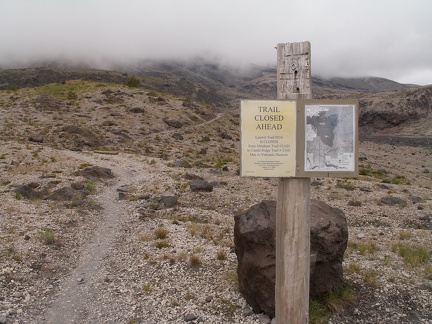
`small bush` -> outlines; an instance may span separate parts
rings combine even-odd
[[[373,254],[379,250],[379,249],[375,242],[367,241],[365,242],[361,242],[349,243],[349,247],[359,252],[359,254],[363,255],[367,254],[365,253]]]
[[[183,262],[185,262],[187,260],[187,256],[186,252],[183,251],[179,253],[177,257],[178,261]]]
[[[154,231],[154,235],[156,239],[163,239],[167,238],[169,231],[165,228],[162,226],[158,226]]]
[[[152,290],[151,285],[147,283],[146,282],[143,286],[143,291],[147,293],[150,293]]]
[[[344,267],[344,272],[348,274],[351,273],[357,273],[357,274],[361,273],[362,270],[359,264],[355,263],[350,263],[348,266]]]
[[[345,312],[346,307],[351,305],[357,300],[357,296],[354,290],[349,287],[343,287],[341,290],[335,293],[330,293],[325,296],[324,300],[324,304],[330,311],[342,314]]]
[[[96,186],[93,182],[89,181],[87,181],[84,185],[84,187],[87,191],[92,192],[94,192],[96,190]]]
[[[141,82],[136,76],[132,76],[127,80],[126,85],[127,86],[131,88],[136,88],[140,87],[141,83]]]
[[[351,183],[348,181],[342,181],[338,180],[336,184],[336,188],[341,188],[350,191],[352,191],[356,189],[356,186]]]
[[[223,261],[227,259],[227,255],[225,251],[223,250],[219,250],[217,253],[217,259],[221,261]]]
[[[350,200],[348,203],[349,206],[359,207],[362,206],[362,202],[360,201],[354,200]]]
[[[232,271],[228,271],[225,275],[225,278],[227,282],[231,285],[237,290],[239,290],[239,283],[238,274],[236,270],[230,270]]]
[[[156,241],[155,245],[158,249],[167,248],[171,246],[169,242],[165,240],[160,240]]]
[[[411,184],[410,181],[403,176],[396,176],[390,180],[390,183],[393,184],[404,184],[409,185]]]
[[[200,257],[194,254],[190,256],[189,261],[190,266],[194,267],[198,267],[202,265],[202,261],[201,261]]]
[[[86,162],[83,162],[85,163],[81,163],[79,166],[79,169],[84,169],[91,166],[92,165]]]
[[[319,301],[314,300],[310,300],[309,305],[309,323],[312,324],[323,324],[328,323],[328,318],[329,316],[324,307]]]
[[[378,288],[379,287],[378,276],[379,275],[378,271],[374,270],[368,270],[363,273],[363,278],[366,284],[374,288]]]
[[[408,230],[402,230],[399,232],[399,236],[401,240],[410,239],[412,236],[412,232]]]
[[[397,247],[398,254],[402,257],[405,264],[412,267],[418,267],[424,265],[428,263],[431,256],[428,250],[422,246],[418,245],[409,245],[399,244]]]
[[[72,100],[77,100],[78,98],[78,96],[76,92],[71,90],[68,92],[67,99]]]
[[[45,228],[38,233],[38,237],[43,243],[48,245],[53,244],[56,240],[55,234],[53,229],[47,228]]]

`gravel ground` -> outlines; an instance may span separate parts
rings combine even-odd
[[[140,137],[140,150],[130,151],[135,142],[118,142],[120,153],[115,155],[66,149],[69,138],[51,135],[55,141],[62,139],[62,143],[51,144],[49,134],[44,143],[27,141],[27,136],[39,124],[20,111],[18,107],[32,108],[17,99],[3,99],[3,104],[11,101],[12,108],[0,110],[7,122],[1,130],[0,161],[0,323],[269,323],[271,319],[262,314],[253,314],[237,289],[236,257],[233,251],[233,215],[263,200],[277,198],[278,179],[253,179],[238,177],[238,115],[220,113],[208,114],[206,121],[193,117],[194,121],[181,129],[185,140],[174,140],[172,129],[162,123],[157,124],[157,139],[148,131]],[[344,210],[349,224],[349,243],[344,262],[344,277],[355,296],[348,304],[327,303],[335,312],[329,317],[321,315],[322,322],[341,323],[432,323],[432,192],[432,153],[429,147],[394,146],[386,143],[360,142],[362,175],[355,179],[312,178],[312,197]],[[38,190],[48,188],[50,192],[74,183],[83,183],[91,194],[81,204],[73,206],[67,202],[38,199],[26,199],[15,193],[15,188],[29,183]],[[111,179],[91,181],[75,173],[87,166],[109,167],[115,176]],[[215,185],[213,192],[191,192],[188,175],[200,176]],[[210,166],[177,164],[198,150],[195,156],[208,156]],[[176,119],[174,112],[179,103],[171,102],[158,107],[156,119],[167,115]],[[424,258],[409,263],[401,255],[401,248],[424,251]],[[96,112],[98,117],[107,110],[116,122],[117,109],[104,102]],[[36,117],[46,121],[54,114],[59,128],[69,115],[42,113]],[[177,196],[178,203],[169,208],[158,203],[162,196]],[[389,205],[381,198],[390,196],[402,199],[407,205]],[[137,93],[124,97],[135,102],[147,97]],[[94,103],[86,96],[80,110]],[[92,118],[79,116],[72,110],[82,124]],[[133,131],[139,127],[131,126],[129,136],[137,136]],[[226,165],[226,171],[221,171],[217,164]],[[221,161],[221,156],[231,157]]]
[[[13,186],[34,181],[49,182],[52,178],[40,178],[41,172],[12,172],[8,158],[3,164],[2,224],[1,321],[9,323],[181,323],[191,319],[208,323],[261,323],[270,320],[262,315],[252,313],[236,288],[236,258],[232,250],[233,214],[265,198],[276,196],[277,180],[238,178],[233,172],[211,173],[206,169],[185,169],[168,167],[166,161],[152,159],[151,164],[146,157],[122,154],[112,156],[81,152],[61,151],[43,148],[39,156],[63,156],[57,163],[70,170],[55,175],[61,186],[80,179],[69,175],[83,163],[112,168],[115,178],[98,185],[90,200],[104,209],[68,209],[58,202],[17,200],[12,191]],[[344,262],[346,281],[357,293],[356,302],[342,313],[333,315],[331,323],[428,323],[432,322],[431,303],[431,263],[414,267],[407,266],[393,247],[398,244],[417,244],[431,250],[431,190],[426,184],[430,181],[420,164],[421,175],[412,179],[414,185],[384,184],[372,177],[365,176],[358,180],[347,180],[356,187],[352,191],[337,186],[338,179],[315,179],[312,195],[344,210],[349,221],[350,243]],[[189,190],[187,181],[179,177],[186,171],[222,184],[210,193],[194,193]],[[179,196],[179,204],[172,208],[160,208],[154,205],[151,197],[159,197],[168,190]],[[406,207],[390,206],[380,203],[379,199],[390,194],[400,197],[409,202]],[[380,154],[368,150],[363,156],[373,169],[384,166],[378,159],[386,147],[380,146]],[[37,236],[42,228],[54,228],[57,239],[54,244],[46,244]],[[430,157],[430,151],[404,147],[408,159],[414,151],[418,159]],[[119,188],[132,194],[127,200],[118,200]],[[166,229],[166,239],[156,239],[157,228]],[[16,143],[4,143],[3,148],[17,148]],[[348,201],[360,201],[362,206],[349,206]],[[414,204],[409,197],[420,197],[421,201]],[[417,168],[413,164],[402,168]],[[388,147],[390,154],[395,149]],[[372,149],[374,144],[366,143]],[[364,244],[366,251],[360,249]]]

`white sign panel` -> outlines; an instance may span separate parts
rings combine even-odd
[[[341,172],[354,172],[356,167],[356,156],[355,152],[356,138],[355,129],[356,131],[356,116],[355,105],[343,104],[305,104],[305,109],[304,113],[305,119],[305,144],[304,171],[317,171],[330,172],[334,171]]]

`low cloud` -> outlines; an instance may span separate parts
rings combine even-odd
[[[0,67],[26,66],[34,62],[60,60],[71,62],[85,62],[96,67],[107,67],[113,62],[131,63],[141,59],[188,59],[198,56],[238,65],[251,64],[276,65],[276,52],[274,48],[278,43],[304,41],[310,41],[312,45],[312,74],[326,76],[381,76],[398,81],[422,84],[432,84],[432,34],[432,21],[429,16],[432,11],[432,2],[424,0],[413,2],[338,0],[325,1],[309,0],[296,2],[277,0],[228,1],[176,0],[119,1],[85,0],[68,1],[54,0],[3,0],[0,7]]]

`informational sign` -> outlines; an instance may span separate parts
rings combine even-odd
[[[356,100],[328,100],[315,99],[311,100],[298,100],[299,111],[298,118],[298,127],[299,131],[297,135],[298,149],[298,155],[297,163],[299,167],[297,173],[298,176],[334,176],[341,177],[358,175],[358,129],[357,125],[358,117],[357,109],[358,103]]]
[[[295,176],[296,164],[296,101],[241,101],[241,176],[269,177],[290,177]]]
[[[358,101],[348,100],[315,100],[281,101],[241,101],[241,176],[270,177],[313,177],[334,176],[341,177],[358,175],[358,133],[357,126],[358,114]]]

